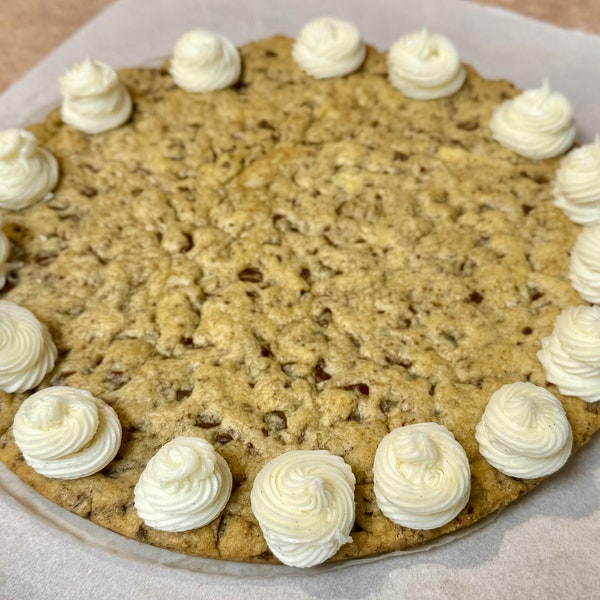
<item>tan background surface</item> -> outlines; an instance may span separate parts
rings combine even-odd
[[[110,4],[113,0],[0,0],[0,93],[37,63],[48,53],[104,8]],[[600,33],[600,0],[474,0],[481,4],[492,6],[501,6],[523,14],[565,27]]]

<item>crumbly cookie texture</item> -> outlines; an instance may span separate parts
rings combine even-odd
[[[291,40],[277,37],[242,46],[243,75],[236,87],[209,94],[191,94],[175,87],[167,69],[132,69],[119,72],[135,101],[132,119],[119,129],[89,137],[61,123],[58,109],[31,131],[59,159],[62,176],[53,199],[17,213],[4,213],[4,228],[24,265],[4,298],[28,307],[48,326],[59,350],[58,363],[42,384],[80,387],[113,406],[123,425],[123,442],[116,459],[99,474],[73,481],[48,480],[29,469],[16,448],[9,425],[24,395],[0,394],[0,459],[23,480],[56,503],[103,526],[144,542],[194,555],[246,561],[274,562],[250,508],[250,492],[255,474],[271,458],[292,449],[326,449],[348,461],[357,479],[354,541],[342,547],[333,559],[367,556],[410,547],[471,524],[531,489],[539,480],[515,480],[496,471],[480,456],[473,433],[491,394],[504,384],[522,380],[545,386],[545,374],[535,355],[561,309],[582,302],[568,282],[569,253],[579,230],[551,202],[551,184],[558,161],[532,162],[494,143],[488,124],[494,106],[518,91],[505,81],[485,81],[468,67],[465,86],[452,97],[429,102],[409,100],[389,84],[384,56],[371,48],[361,69],[348,77],[317,81],[304,74],[291,58]],[[429,421],[444,424],[464,447],[472,469],[472,494],[466,507],[451,523],[432,531],[416,531],[392,524],[379,510],[374,500],[372,464],[378,442],[396,426]],[[183,533],[160,532],[144,525],[133,507],[133,487],[147,463],[162,445],[180,435],[207,439],[228,462],[235,480],[232,496],[222,515],[209,525]],[[574,449],[580,448],[600,425],[598,405],[563,396],[546,384],[561,399],[574,430]]]

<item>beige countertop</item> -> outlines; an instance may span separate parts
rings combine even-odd
[[[114,0],[1,0],[0,15],[0,92],[4,90],[19,78],[80,27]],[[571,28],[600,33],[600,2],[596,0],[474,0],[481,4],[503,7],[507,9],[567,28]]]

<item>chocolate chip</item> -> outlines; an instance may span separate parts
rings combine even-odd
[[[480,304],[483,300],[484,298],[479,292],[475,291],[474,291],[470,293],[468,298],[470,302],[472,302],[476,304]]]
[[[321,357],[317,362],[314,369],[314,374],[315,378],[318,382],[330,380],[331,376],[326,370],[326,366],[324,361]]]
[[[262,129],[267,129],[272,131],[276,131],[276,128],[269,122],[263,119],[260,119],[258,123],[258,127]]]
[[[393,158],[393,160],[398,161],[398,160],[404,162],[408,160],[409,159],[409,155],[403,152],[399,151],[394,151]]]
[[[368,385],[364,383],[355,383],[357,384],[352,384],[342,387],[341,389],[358,393],[365,396],[369,396],[370,390]]]
[[[466,121],[463,121],[457,124],[458,129],[460,129],[464,131],[473,131],[478,129],[480,124],[479,123],[478,119],[474,118]]]
[[[38,265],[43,266],[47,266],[51,264],[58,257],[58,253],[54,251],[43,251],[34,256],[34,260]]]
[[[380,402],[380,409],[384,414],[389,415],[392,411],[398,404],[398,401],[387,399],[385,399]]]
[[[282,430],[287,429],[287,418],[285,412],[280,410],[276,410],[265,413],[263,417],[263,421],[267,427],[270,432],[277,432]]]
[[[537,289],[529,289],[529,297],[531,301],[535,301],[544,296],[544,292],[541,291]]]
[[[315,319],[318,325],[322,327],[326,327],[333,321],[333,316],[332,312],[329,308],[325,307],[321,312]]]
[[[226,432],[221,432],[216,434],[214,438],[213,438],[215,443],[226,444],[234,439],[233,438],[233,437],[230,433]]]
[[[274,356],[268,344],[263,344],[261,348],[261,356],[264,357],[271,358]]]
[[[531,327],[527,326],[521,330],[522,335],[530,335],[533,331],[533,329]]]
[[[203,413],[197,415],[194,422],[194,425],[200,428],[205,429],[209,429],[217,426],[221,424],[221,418],[216,415],[211,415]],[[230,435],[228,442],[232,439]]]
[[[263,278],[262,272],[257,268],[253,267],[249,267],[244,269],[238,273],[238,277],[241,281],[257,283],[262,282]]]
[[[81,194],[86,197],[90,198],[94,197],[98,194],[98,190],[94,187],[86,185],[80,190]]]
[[[534,208],[535,207],[525,204],[522,205],[522,210],[524,215],[528,215]]]
[[[183,401],[184,400],[190,396],[193,390],[191,389],[183,388],[177,390],[175,396],[175,400],[179,402]]]

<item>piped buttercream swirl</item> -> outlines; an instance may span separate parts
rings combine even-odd
[[[3,231],[0,231],[0,291],[6,284],[7,278],[11,271],[21,266],[21,263],[8,261],[10,253],[10,243],[6,235]]]
[[[65,386],[55,386],[42,389],[25,400],[16,414],[13,426],[15,440],[26,461],[35,471],[49,478],[74,479],[88,476],[98,472],[110,463],[118,451],[121,441],[121,427],[118,417],[113,409],[101,400],[95,398],[87,391]]]
[[[176,43],[170,66],[170,72],[176,85],[189,92],[207,92],[221,89],[231,86],[238,81],[241,71],[241,60],[237,48],[228,40],[224,37],[206,30],[197,29],[184,34]]]
[[[358,30],[353,24],[341,20],[328,17],[322,17],[304,24],[292,48],[292,57],[302,70],[314,78],[321,79],[336,77],[349,74],[357,70],[363,64],[366,54],[366,49]]]
[[[542,347],[537,356],[545,370],[548,381],[555,384],[562,394],[575,396],[587,402],[595,402],[600,400],[600,305],[588,306],[583,305],[566,308],[558,316],[552,333],[541,341]]]
[[[60,78],[60,86],[63,99],[61,110],[62,120],[76,129],[89,134],[95,134],[118,127],[128,120],[132,110],[132,102],[129,92],[123,83],[119,81],[117,74],[108,64],[88,58],[76,64]]]
[[[308,567],[320,564],[335,554],[342,545],[351,541],[350,532],[355,518],[354,494],[355,478],[349,465],[340,457],[323,450],[304,451],[296,450],[286,452],[267,463],[256,476],[251,493],[251,505],[269,547],[275,556],[285,565],[297,567]]]
[[[389,77],[390,82],[406,96],[414,99],[427,100],[440,98],[452,95],[461,88],[465,80],[466,72],[460,61],[455,47],[449,39],[442,35],[429,32],[426,28],[420,31],[403,36],[394,43],[389,50],[387,57]]]
[[[565,464],[571,453],[573,436],[572,430],[560,401],[548,390],[528,382],[517,382],[505,385],[493,393],[477,426],[475,437],[479,444],[480,453],[493,467],[507,475],[518,478],[535,478],[549,475],[555,472]]]
[[[559,156],[568,150],[573,144],[576,132],[571,107],[567,99],[561,94],[552,90],[547,79],[539,89],[528,90],[502,103],[495,108],[490,121],[490,126],[494,139],[503,146],[524,157],[536,160]]]
[[[593,304],[600,304],[600,221],[596,224],[587,226],[582,229],[572,250],[571,255],[569,278],[575,290],[578,291],[582,298]]]
[[[221,513],[230,497],[232,486],[232,476],[225,459],[216,452],[212,445],[203,439],[180,436],[167,443],[151,458],[134,488],[134,501],[137,512],[146,524],[156,529],[173,532],[180,532],[200,527],[211,522]]]
[[[53,367],[57,356],[57,350],[46,327],[27,309],[8,301],[0,300],[0,389],[9,393],[22,392],[36,387]]]
[[[465,451],[447,428],[436,423],[420,423],[395,429],[382,439],[377,449],[373,468],[374,478],[374,490],[377,503],[384,515],[397,524],[416,529],[433,529],[450,521],[465,507],[470,495],[470,467]]]
[[[56,185],[58,178],[58,165],[56,159],[46,150],[38,145],[38,141],[32,133],[26,130],[18,129],[8,129],[0,132],[0,208],[15,210],[23,209],[40,200],[47,198]]]
[[[600,222],[600,137],[596,137],[594,143],[585,145],[572,150],[562,159],[556,175],[553,189],[554,203],[557,207],[561,208],[571,221],[582,225]]]

